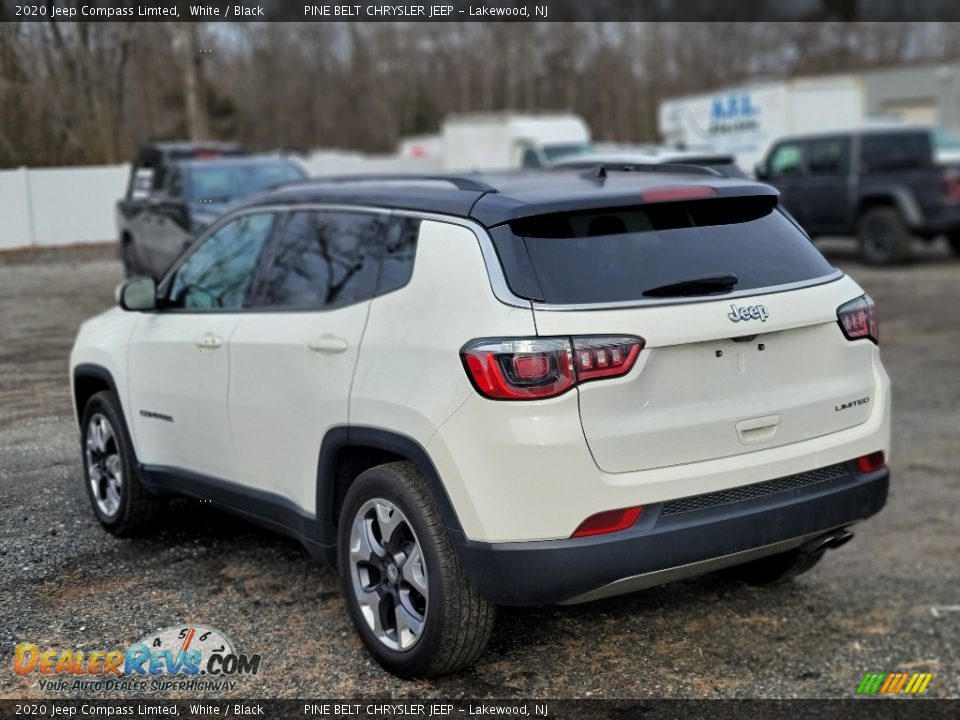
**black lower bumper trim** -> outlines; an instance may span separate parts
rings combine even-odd
[[[628,530],[601,536],[562,540],[508,543],[481,543],[453,535],[466,576],[486,599],[499,605],[544,605],[567,601],[620,579],[706,561],[849,525],[877,513],[886,503],[890,472],[885,468],[864,476],[852,462],[846,464],[849,472],[836,479],[748,500],[669,516],[661,515],[662,505],[646,507],[640,521]]]

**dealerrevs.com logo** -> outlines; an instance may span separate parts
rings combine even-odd
[[[37,676],[40,689],[51,692],[92,692],[225,691],[233,690],[242,676],[256,675],[260,671],[261,658],[259,654],[239,654],[230,639],[218,630],[197,625],[165,628],[152,633],[125,649],[67,650],[52,648],[42,649],[31,643],[20,643],[14,649],[14,672],[21,676]]]

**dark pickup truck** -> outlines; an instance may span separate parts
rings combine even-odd
[[[144,274],[158,278],[201,231],[215,221],[231,202],[269,187],[305,178],[306,174],[300,167],[282,158],[250,155],[238,145],[225,143],[178,143],[153,144],[142,148],[133,166],[125,197],[117,203],[116,212],[120,253],[127,275]]]
[[[960,166],[937,164],[935,157],[936,131],[923,128],[892,128],[888,127],[786,138],[776,143],[756,169],[757,178],[773,185],[780,191],[783,204],[812,237],[827,235],[853,235],[859,239],[861,255],[865,262],[878,265],[904,262],[909,259],[912,236],[930,240],[945,234],[956,252],[960,252]]]

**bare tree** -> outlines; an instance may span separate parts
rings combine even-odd
[[[184,89],[186,113],[190,139],[195,140],[205,139],[209,137],[209,127],[200,53],[198,46],[197,25],[193,23],[184,23],[180,25],[181,37],[184,47]]]
[[[132,23],[5,23],[0,26],[0,166],[114,162],[130,157],[142,141],[182,137],[236,139],[256,149],[335,147],[377,152],[392,151],[402,136],[436,131],[449,113],[487,111],[573,111],[585,117],[598,139],[626,142],[657,140],[657,108],[663,98],[754,80],[859,70],[896,65],[960,60],[960,25],[947,23],[843,23],[453,23],[440,25],[408,23],[270,23],[232,24],[150,23],[148,33]]]

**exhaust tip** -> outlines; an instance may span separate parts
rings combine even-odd
[[[822,552],[828,549],[836,549],[842,546],[848,542],[853,538],[853,533],[844,529],[820,537],[812,541],[802,548],[809,553],[815,553]]]
[[[853,539],[854,535],[851,531],[844,530],[830,538],[825,544],[826,547],[830,549],[836,549],[844,545]]]

